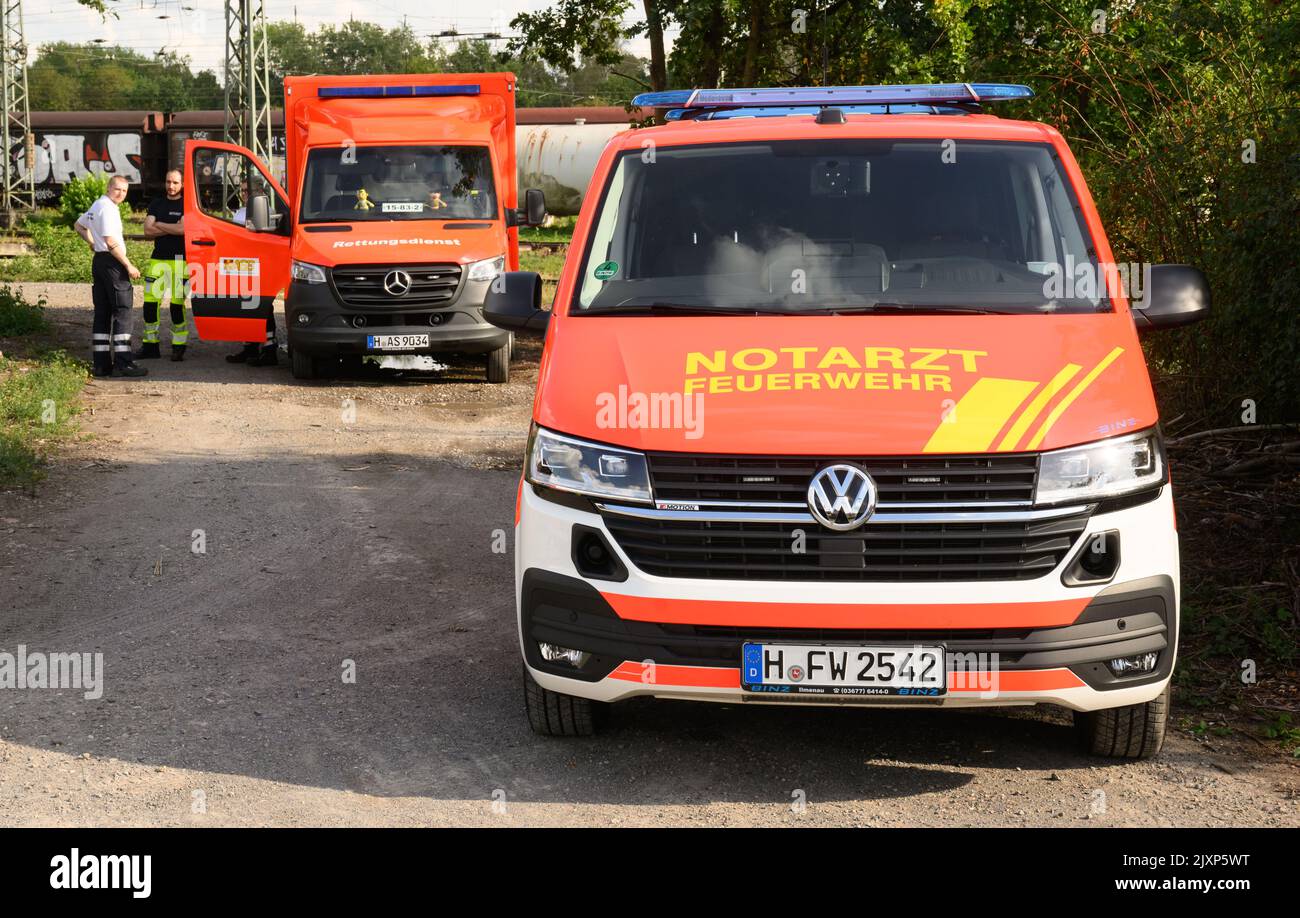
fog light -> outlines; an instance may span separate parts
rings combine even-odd
[[[297,322],[301,325],[305,325],[309,324],[311,319],[309,314],[305,313],[300,313],[297,318]]]
[[[352,318],[352,326],[359,328],[366,326],[366,316],[358,315]]]
[[[542,642],[538,642],[538,647],[542,658],[550,662],[563,662],[580,669],[586,664],[590,657],[590,653]]]
[[[1159,652],[1150,652],[1142,654],[1109,660],[1108,665],[1114,675],[1118,676],[1148,673],[1155,669],[1158,661]]]

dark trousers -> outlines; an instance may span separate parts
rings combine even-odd
[[[273,311],[266,321],[265,338],[263,342],[246,342],[243,347],[245,353],[252,355],[265,350],[276,350],[278,346],[277,328]]]
[[[94,308],[92,332],[92,352],[94,369],[98,373],[110,372],[115,361],[120,367],[131,364],[131,318],[133,294],[131,281],[126,268],[108,252],[96,252],[92,262],[92,300]]]

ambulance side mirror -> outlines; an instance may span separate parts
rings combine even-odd
[[[488,322],[498,327],[523,334],[545,335],[551,313],[541,309],[542,279],[539,274],[532,272],[506,272],[497,276],[490,285],[484,301],[483,315]]]
[[[1133,319],[1139,332],[1184,326],[1201,320],[1209,315],[1211,298],[1207,280],[1199,269],[1187,265],[1173,264],[1151,265],[1149,279],[1140,299],[1131,303]]]
[[[270,216],[269,197],[260,193],[251,197],[248,205],[246,227],[255,232],[269,232],[273,229]]]
[[[508,226],[539,226],[544,223],[546,216],[546,207],[544,193],[539,189],[526,189],[524,196],[524,208],[506,211],[506,222]]]

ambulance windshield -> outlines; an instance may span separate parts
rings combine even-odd
[[[304,178],[300,222],[318,222],[453,219],[495,219],[499,217],[488,148],[480,146],[351,146],[339,148],[315,148],[309,154]]]
[[[576,313],[671,311],[751,312],[935,311],[1017,313],[1112,311],[1069,181],[1049,144],[1015,142],[862,139],[835,141],[787,141],[648,148],[627,151],[615,164],[599,205],[572,310]]]

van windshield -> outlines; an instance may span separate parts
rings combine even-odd
[[[1104,289],[1097,290],[1094,256],[1069,183],[1049,144],[867,139],[835,141],[785,141],[636,149],[623,154],[613,168],[594,222],[572,310],[573,314],[670,312],[798,313],[863,311],[1046,312],[1106,312],[1111,308]]]
[[[498,215],[489,150],[481,146],[347,146],[340,148],[314,149],[309,152],[303,186],[300,222],[416,220],[441,219],[495,219]]]

